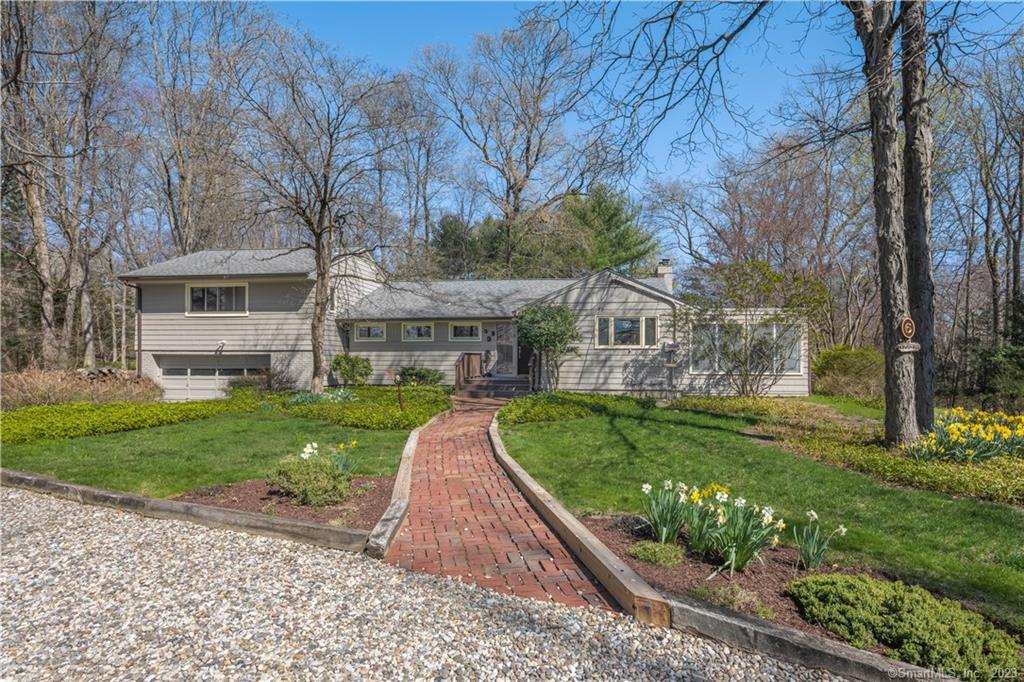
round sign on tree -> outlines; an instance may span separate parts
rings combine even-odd
[[[896,348],[898,352],[909,353],[918,352],[921,348],[920,344],[912,341],[911,340],[917,330],[914,322],[909,316],[902,319],[899,326],[900,331],[905,340],[897,345]]]

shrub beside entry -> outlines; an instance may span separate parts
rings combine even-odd
[[[402,385],[409,386],[432,385],[442,384],[445,375],[439,370],[433,368],[409,366],[400,368],[397,372],[397,377]]]

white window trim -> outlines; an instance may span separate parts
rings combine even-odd
[[[382,343],[387,341],[387,325],[386,321],[381,323],[358,323],[353,326],[353,341],[359,343]],[[361,327],[373,327],[378,326],[383,327],[384,333],[383,337],[377,338],[360,338],[358,334],[358,329]]]
[[[468,342],[482,342],[482,321],[461,321],[455,322],[449,321],[449,341],[457,343]],[[462,337],[458,338],[454,337],[453,332],[454,326],[477,326],[477,335],[474,337]]]
[[[693,329],[694,323],[690,322],[688,330],[687,365],[687,373],[691,375],[703,376],[720,375],[725,374],[721,369],[709,370],[697,370],[693,368]],[[778,372],[779,377],[801,377],[806,376],[806,354],[804,350],[805,327],[803,323],[795,325],[799,331],[799,371]],[[773,324],[773,338],[777,333],[776,322],[760,322],[756,321],[749,323],[741,321],[734,321],[746,330],[751,324]],[[712,325],[718,327],[722,323],[716,322],[696,323],[700,325]]]
[[[249,283],[246,281],[234,281],[220,280],[222,281],[200,282],[187,282],[185,286],[185,317],[245,317],[249,316],[250,297],[249,296]],[[191,311],[191,290],[194,288],[206,288],[208,287],[244,287],[246,307],[245,311],[216,312],[195,312]]]
[[[646,338],[646,319],[654,319],[656,332],[659,340],[661,336],[661,330],[660,315],[596,315],[594,322],[594,347],[599,349],[608,350],[630,350],[643,349],[650,350],[658,348],[657,339],[653,345],[645,345]],[[611,320],[609,331],[609,340],[614,339],[614,320],[617,318],[623,319],[628,318],[640,318],[641,342],[639,345],[618,345],[612,344],[604,345],[599,343],[599,327],[601,319],[607,319]]]
[[[401,343],[426,343],[434,341],[435,335],[434,322],[423,322],[419,323],[411,322],[403,322],[401,328]],[[431,334],[429,339],[422,339],[418,338],[412,339],[406,338],[405,329],[411,326],[415,327],[426,326],[431,329]]]

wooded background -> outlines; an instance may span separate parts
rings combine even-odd
[[[717,142],[710,111],[729,111],[729,89],[721,71],[733,43],[771,39],[771,8],[763,3],[631,6],[567,5],[526,12],[518,25],[496,35],[480,35],[466,56],[442,46],[428,47],[405,72],[391,73],[282,26],[265,7],[229,3],[4,3],[3,10],[3,368],[126,365],[133,359],[134,294],[115,277],[117,273],[205,248],[305,246],[321,252],[367,250],[394,278],[571,276],[610,266],[645,274],[663,255],[674,258],[683,290],[706,290],[715,270],[747,261],[762,261],[784,276],[820,282],[827,298],[812,341],[814,351],[838,344],[881,348],[883,338],[870,113],[861,61],[832,59],[795,78],[769,129],[742,149],[722,152],[720,165],[704,179],[665,177],[649,171],[647,144],[655,126],[674,124],[680,153]],[[1006,377],[1024,374],[1024,295],[1021,288],[1021,242],[1024,237],[1024,35],[1018,25],[971,32],[985,9],[944,6],[927,19],[927,100],[932,114],[930,270],[933,279],[937,384],[940,394],[953,397],[1005,390]],[[809,8],[807,30],[833,30],[855,39],[856,3]],[[901,26],[903,12],[894,15],[891,39]],[[670,116],[685,102],[686,117]]]

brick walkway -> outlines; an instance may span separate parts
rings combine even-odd
[[[386,560],[408,569],[451,576],[505,593],[574,605],[593,604],[611,609],[607,596],[524,499],[495,460],[486,431],[498,406],[495,401],[458,401],[456,411],[421,432],[412,469],[412,485],[409,514],[399,534],[387,553]]]

